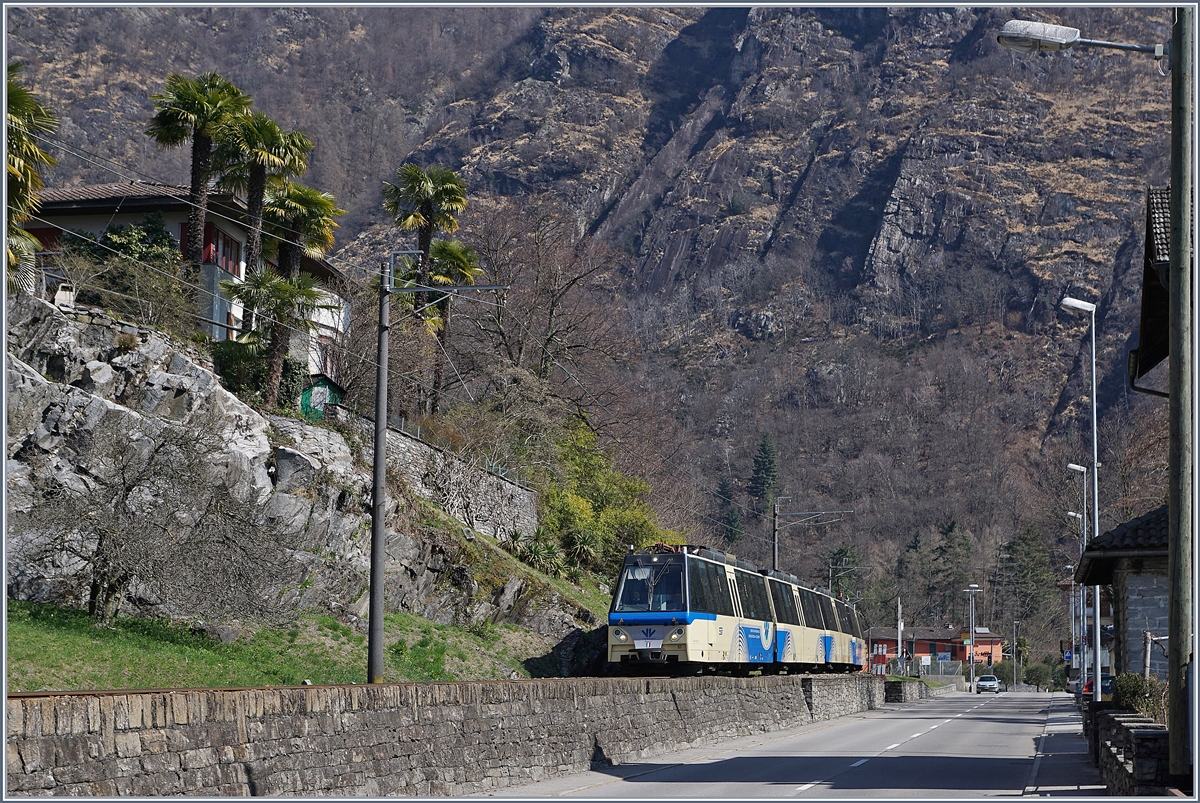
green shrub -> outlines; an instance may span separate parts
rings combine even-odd
[[[1053,676],[1053,671],[1051,667],[1044,663],[1032,663],[1025,669],[1024,676],[1024,682],[1040,689],[1050,687]]]
[[[222,340],[213,342],[210,347],[215,369],[226,389],[251,406],[260,406],[265,393],[267,374],[267,357],[265,345],[259,341],[240,341]],[[285,356],[277,403],[280,408],[290,409],[298,404],[300,395],[309,379],[307,364],[301,360]]]
[[[1148,685],[1142,675],[1132,672],[1125,672],[1115,678],[1113,688],[1113,702],[1115,708],[1141,711],[1148,706],[1149,691]]]

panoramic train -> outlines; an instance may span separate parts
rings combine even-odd
[[[614,671],[683,674],[724,671],[743,674],[759,668],[765,673],[864,672],[868,658],[861,619],[855,608],[823,591],[809,586],[790,575],[774,571],[761,571],[748,562],[706,547],[658,545],[626,556],[617,583],[608,621],[608,660]]]

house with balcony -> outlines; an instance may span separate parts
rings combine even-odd
[[[158,213],[167,229],[185,249],[188,234],[189,188],[151,182],[130,182],[62,188],[48,188],[41,193],[41,209],[25,229],[40,240],[45,252],[58,252],[64,231],[77,231],[99,236],[109,226],[142,224],[148,214]],[[239,196],[216,192],[210,194],[206,214],[197,316],[203,330],[213,339],[232,339],[240,332],[244,309],[220,292],[221,280],[244,281],[246,273],[245,252],[248,228],[244,220],[246,204]],[[326,349],[349,324],[349,303],[332,289],[344,286],[344,276],[326,260],[304,254],[300,270],[314,275],[326,289],[327,302],[337,309],[316,311],[311,318],[314,328],[309,336],[292,337],[291,356],[307,360],[311,376],[333,372]],[[65,277],[46,276],[51,282]]]

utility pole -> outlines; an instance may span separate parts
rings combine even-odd
[[[902,606],[900,598],[898,594],[897,601],[897,660],[900,667],[900,673],[903,674],[904,661],[903,658],[903,633],[904,625],[902,615]]]
[[[368,626],[368,683],[383,683],[384,609],[383,600],[385,549],[386,478],[387,430],[388,343],[391,272],[387,263],[380,263],[379,323],[377,361],[377,376],[373,465],[372,526]],[[390,259],[393,269],[395,255]]]
[[[1168,572],[1169,594],[1168,673],[1169,773],[1190,791],[1192,776],[1189,685],[1193,656],[1192,588],[1193,478],[1193,325],[1192,318],[1194,261],[1192,240],[1194,183],[1192,153],[1194,139],[1192,99],[1194,88],[1194,8],[1183,6],[1174,9],[1172,52],[1171,216],[1169,296],[1169,462],[1170,484],[1168,507]]]
[[[772,567],[775,572],[779,570],[778,550],[779,544],[779,526],[778,522],[779,514],[779,502],[782,500],[791,500],[789,495],[784,497],[777,497],[774,502],[773,509],[773,518],[772,522],[773,528],[773,562]]]
[[[420,255],[422,251],[410,250],[391,251],[389,263],[380,263],[380,297],[375,418],[375,438],[373,458],[372,525],[369,584],[368,661],[367,677],[369,683],[383,683],[384,601],[384,577],[386,534],[385,530],[386,494],[388,348],[390,294],[394,292],[453,291],[507,289],[507,286],[490,286],[416,287],[394,288],[395,260],[397,255]]]

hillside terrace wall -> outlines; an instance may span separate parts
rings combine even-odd
[[[256,689],[14,695],[7,700],[7,795],[423,795],[466,795],[605,765],[625,763],[734,737],[789,728],[883,706],[883,678],[863,676],[704,677],[676,679],[599,678],[506,682],[286,687]]]
[[[472,529],[489,535],[498,540],[511,540],[516,532],[531,538],[538,526],[536,492],[398,429],[388,426],[387,431],[387,466],[402,476],[411,490],[419,496],[440,506],[444,511]],[[325,413],[335,420],[357,427],[368,445],[374,442],[374,422],[338,405],[328,405]]]

